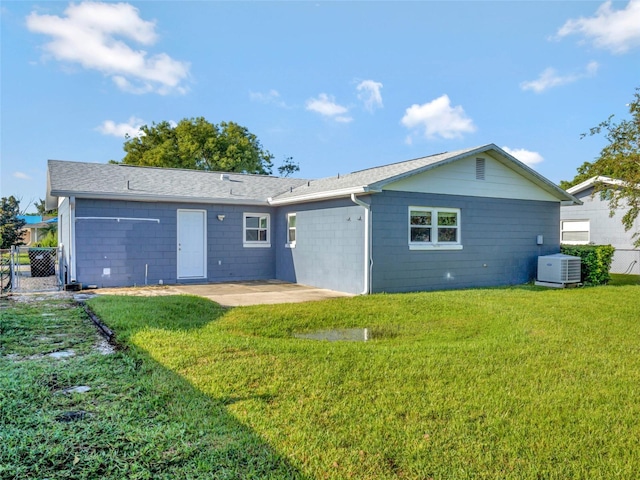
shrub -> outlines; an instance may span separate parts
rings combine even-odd
[[[34,246],[39,247],[57,247],[58,243],[57,232],[53,231],[49,231],[41,240],[34,245]]]
[[[600,285],[608,283],[610,276],[609,272],[611,265],[612,259],[615,249],[610,245],[561,245],[561,253],[568,255],[576,256],[581,258],[581,277],[583,282],[590,285]]]

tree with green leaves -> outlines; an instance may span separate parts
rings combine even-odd
[[[609,199],[609,205],[612,216],[617,209],[624,209],[626,213],[622,217],[622,223],[627,231],[631,230],[640,212],[640,88],[636,88],[633,100],[628,105],[631,118],[615,123],[612,116],[581,136],[604,135],[608,143],[593,162],[585,162],[578,169],[578,173],[572,181],[559,183],[561,187],[565,189],[594,177],[609,177],[618,181],[613,187],[610,183],[596,181],[594,188],[594,194],[599,194]],[[640,247],[640,232],[634,232],[635,245]]]
[[[287,177],[300,170],[299,163],[293,163],[293,157],[286,157],[281,165],[277,169],[280,175],[280,176]]]
[[[46,207],[46,203],[44,199],[39,199],[34,205],[36,209],[37,214],[43,217],[48,215],[51,216],[57,216],[57,209],[47,210]]]
[[[23,233],[21,230],[26,223],[23,219],[19,219],[18,216],[20,213],[20,201],[13,196],[8,197],[2,197],[0,205],[0,249],[7,249],[14,245],[25,245],[22,239]]]
[[[210,123],[202,117],[183,119],[177,125],[166,121],[140,127],[141,134],[137,136],[127,136],[124,144],[125,156],[120,163],[130,165],[193,169],[201,170],[261,174],[270,174],[273,166],[273,155],[263,148],[258,138],[245,127],[233,122],[222,122],[218,125]]]

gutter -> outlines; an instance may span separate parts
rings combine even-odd
[[[267,206],[270,204],[263,199],[255,199],[243,197],[240,195],[220,198],[210,197],[195,197],[166,195],[168,196],[159,195],[112,193],[85,192],[61,190],[55,190],[50,193],[55,197],[69,197],[105,200],[139,201],[148,202],[183,203],[221,204],[240,205]]]
[[[356,194],[352,193],[350,199],[356,204],[364,208],[365,212],[364,239],[364,286],[361,295],[366,295],[371,293],[371,265],[372,267],[371,254],[371,205],[364,202],[357,198]]]
[[[77,277],[76,276],[76,236],[75,234],[76,230],[75,226],[76,218],[76,197],[72,195],[69,199],[69,223],[70,227],[69,244],[69,275],[68,282],[75,282]]]
[[[366,186],[351,187],[342,189],[325,191],[325,190],[313,193],[297,195],[284,198],[273,198],[271,197],[267,199],[268,203],[273,206],[286,205],[319,200],[325,200],[337,198],[341,198],[351,196],[352,200],[355,194],[369,193],[380,193],[382,189],[375,189],[365,185]]]

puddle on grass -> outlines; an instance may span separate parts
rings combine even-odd
[[[385,325],[371,328],[346,328],[318,330],[304,333],[294,333],[292,337],[300,339],[307,339],[334,342],[344,341],[349,342],[366,342],[372,340],[379,340],[390,339],[398,337],[402,334],[402,327],[397,325]]]
[[[75,356],[75,352],[73,350],[69,350],[67,351],[61,351],[49,353],[47,356],[58,359],[63,358],[68,358],[74,356]]]
[[[83,385],[81,386],[70,387],[61,391],[62,394],[64,394],[81,393],[79,394],[85,393],[91,390],[91,387]]]
[[[292,335],[296,338],[302,339],[321,340],[333,342],[338,341],[365,342],[372,338],[370,329],[366,328],[349,328],[345,329],[337,329],[321,330],[305,333],[297,333]]]

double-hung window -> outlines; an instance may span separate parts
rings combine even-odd
[[[430,249],[462,249],[460,225],[460,209],[450,208],[409,206],[409,229],[409,248],[413,250]]]
[[[561,243],[570,244],[588,244],[590,240],[590,220],[563,220],[561,223]]]
[[[250,213],[244,213],[243,218],[243,243],[244,247],[270,247],[270,215],[262,213],[258,214]]]
[[[295,247],[296,243],[296,220],[297,216],[296,213],[288,213],[287,216],[287,241],[286,246],[291,248]]]

